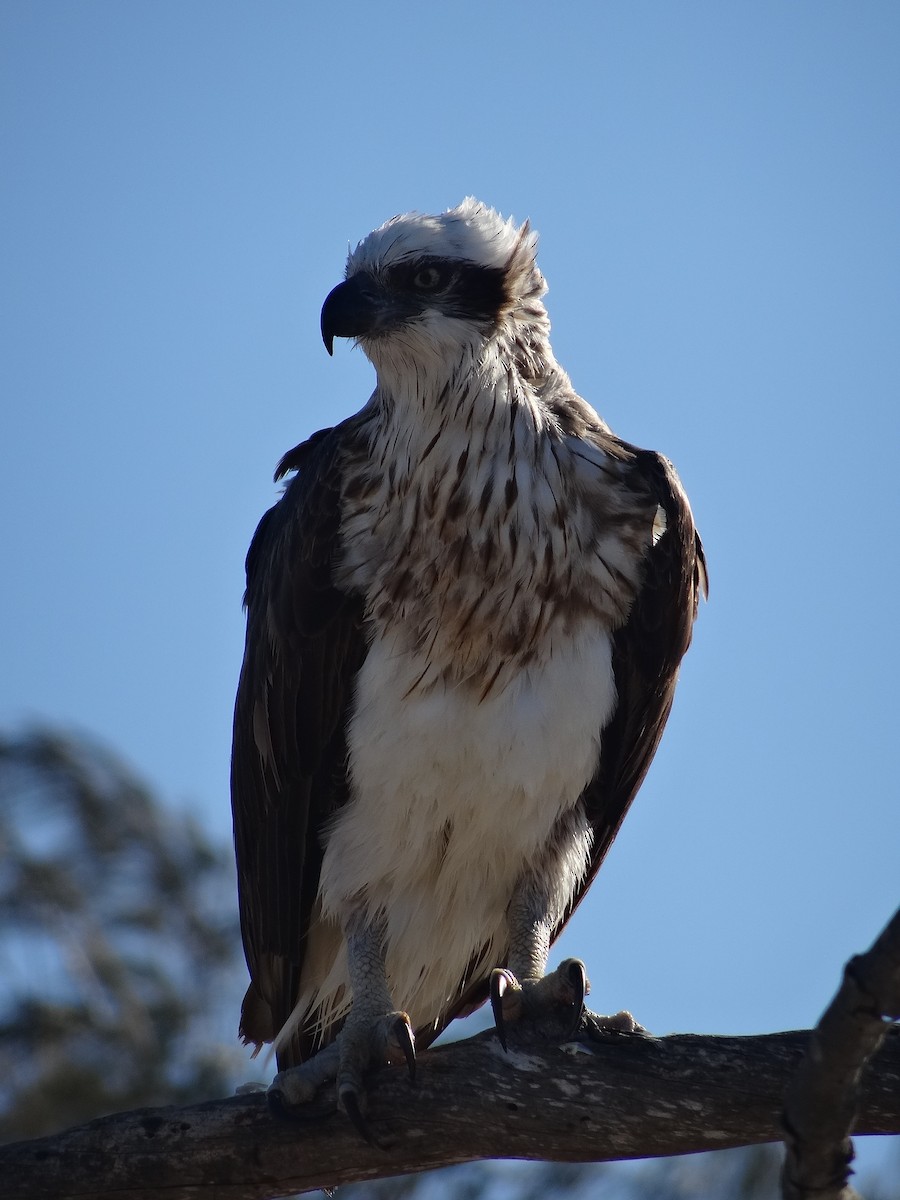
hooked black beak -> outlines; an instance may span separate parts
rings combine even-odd
[[[333,354],[334,337],[357,337],[372,332],[383,323],[385,298],[376,282],[367,274],[359,273],[339,284],[327,296],[321,312],[321,334],[329,355]]]

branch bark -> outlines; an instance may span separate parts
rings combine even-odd
[[[240,1096],[189,1107],[147,1109],[106,1117],[55,1136],[0,1148],[0,1176],[4,1200],[103,1200],[260,1200],[357,1180],[402,1174],[482,1158],[594,1161],[679,1154],[778,1140],[784,1091],[802,1058],[810,1036],[807,1031],[748,1037],[609,1035],[589,1023],[580,1041],[563,1047],[540,1045],[503,1052],[492,1032],[421,1054],[416,1088],[411,1090],[404,1070],[385,1069],[372,1077],[369,1120],[386,1149],[365,1145],[342,1115],[319,1107],[303,1122],[282,1122],[269,1115],[263,1095]],[[892,1031],[862,1077],[856,1133],[900,1133],[900,1031]]]
[[[782,1180],[783,1200],[853,1200],[858,1195],[848,1182],[853,1153],[850,1135],[859,1103],[860,1083],[864,1068],[891,1028],[884,1019],[900,1019],[900,913],[899,909],[869,951],[848,961],[841,986],[811,1035],[807,1051],[787,1091],[783,1121],[786,1151]]]

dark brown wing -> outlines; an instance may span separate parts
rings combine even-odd
[[[583,883],[552,937],[557,938],[597,873],[646,774],[658,746],[672,705],[680,662],[689,646],[701,592],[706,595],[707,579],[703,549],[684,490],[672,464],[659,454],[630,447],[603,430],[591,433],[606,452],[631,466],[631,484],[636,494],[656,502],[666,515],[666,529],[648,554],[642,586],[626,622],[613,638],[613,665],[618,701],[612,719],[603,730],[599,768],[583,795],[583,803],[594,832],[591,861]],[[440,1023],[416,1033],[419,1046],[430,1044],[453,1019],[477,1008],[487,998],[487,977],[468,981],[461,987],[459,999]]]
[[[341,470],[356,433],[355,417],[334,429],[321,431],[282,459],[276,479],[290,470],[298,470],[280,500],[261,520],[247,556],[247,643],[235,706],[232,764],[232,800],[242,936],[251,980],[242,1008],[240,1032],[248,1043],[272,1041],[294,1007],[310,918],[318,888],[322,858],[321,827],[347,797],[345,728],[354,679],[365,656],[362,600],[334,587],[333,572],[340,527]],[[299,1036],[278,1055],[280,1067],[308,1055],[309,1048]]]
[[[643,485],[665,513],[666,529],[648,555],[642,586],[625,625],[613,637],[613,667],[618,700],[612,719],[603,731],[599,769],[582,797],[594,834],[591,862],[586,879],[555,936],[560,932],[598,871],[645,776],[659,744],[672,705],[680,662],[689,647],[700,596],[708,591],[705,558],[687,498],[672,464],[655,452],[634,450],[635,485]]]

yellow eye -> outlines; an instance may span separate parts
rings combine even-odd
[[[417,289],[425,291],[432,291],[438,288],[443,281],[443,274],[436,266],[430,265],[421,268],[414,275],[412,280],[413,284]]]

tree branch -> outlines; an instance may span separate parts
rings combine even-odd
[[[589,1021],[581,1041],[563,1047],[543,1045],[503,1052],[492,1032],[421,1054],[418,1065],[418,1085],[411,1090],[404,1070],[385,1069],[372,1077],[369,1120],[386,1149],[365,1145],[342,1115],[319,1107],[303,1122],[282,1122],[269,1115],[263,1095],[241,1096],[185,1108],[160,1108],[113,1115],[52,1137],[0,1147],[0,1172],[5,1200],[103,1200],[259,1200],[341,1183],[407,1173],[480,1158],[597,1161],[678,1154],[779,1140],[782,1097],[810,1039],[807,1031],[748,1037],[603,1035]],[[862,1079],[856,1133],[900,1133],[900,1031],[891,1032]]]
[[[853,1152],[850,1135],[860,1100],[859,1089],[864,1067],[881,1044],[891,1026],[883,1018],[900,1018],[900,909],[867,953],[853,957],[845,966],[842,985],[811,1035],[807,1051],[787,1091],[783,1118],[786,1152],[781,1191],[785,1200],[851,1200],[858,1195],[848,1184]]]

